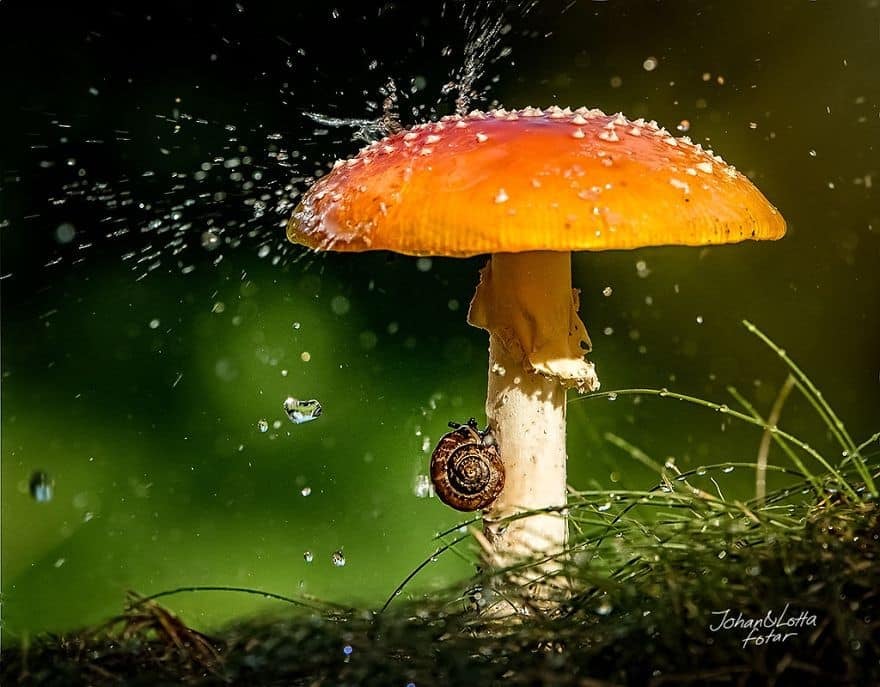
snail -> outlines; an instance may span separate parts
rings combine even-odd
[[[499,449],[490,430],[480,431],[475,419],[471,418],[467,424],[449,423],[452,430],[441,438],[433,452],[430,467],[431,479],[438,497],[446,504],[459,511],[473,511],[487,508],[498,496],[504,487],[505,475]]]

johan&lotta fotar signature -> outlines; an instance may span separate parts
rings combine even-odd
[[[712,616],[721,616],[715,623],[709,625],[709,631],[714,632],[740,630],[747,632],[742,641],[743,649],[750,645],[759,646],[771,643],[783,643],[799,635],[800,631],[805,628],[816,628],[818,621],[818,615],[803,611],[796,615],[790,611],[790,605],[786,604],[782,611],[778,613],[772,609],[767,611],[764,615],[753,617],[744,616],[741,611],[735,614],[730,608],[719,611],[712,611]]]

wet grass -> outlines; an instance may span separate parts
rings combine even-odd
[[[588,396],[654,395],[727,415],[762,431],[762,447],[774,441],[786,455],[787,465],[768,464],[764,447],[754,462],[712,464],[682,472],[671,462],[661,463],[620,436],[605,436],[615,448],[658,473],[654,488],[572,491],[567,509],[573,537],[546,586],[559,592],[553,603],[535,605],[527,584],[512,582],[548,561],[532,561],[512,569],[478,575],[465,586],[416,601],[401,598],[408,582],[440,555],[460,555],[477,564],[479,553],[470,531],[480,523],[475,518],[437,535],[437,549],[403,581],[382,609],[368,611],[332,606],[309,599],[289,599],[292,609],[237,623],[210,637],[191,630],[152,598],[130,597],[126,613],[102,626],[63,636],[48,636],[4,650],[2,684],[117,684],[404,685],[651,685],[880,684],[880,512],[876,489],[878,433],[858,444],[810,380],[783,351],[749,323],[745,324],[781,358],[790,371],[789,391],[802,393],[841,449],[833,460],[776,425],[784,396],[765,419],[734,389],[729,389],[735,408],[662,389],[631,389]],[[736,469],[756,472],[756,494],[748,501],[726,497],[724,477]],[[787,476],[787,486],[767,493],[763,488],[768,470]]]

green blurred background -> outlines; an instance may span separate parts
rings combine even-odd
[[[859,441],[880,427],[880,77],[880,8],[875,0],[845,2],[543,2],[528,13],[504,3],[396,8],[385,3],[275,8],[245,3],[152,3],[149,12],[110,2],[83,9],[5,2],[0,8],[3,84],[0,214],[2,245],[2,579],[4,626],[14,635],[96,622],[121,610],[125,589],[149,593],[182,585],[238,585],[376,607],[433,548],[432,534],[463,519],[437,501],[415,494],[432,447],[449,420],[481,415],[486,373],[486,335],[464,324],[481,259],[420,261],[381,254],[303,257],[282,247],[281,214],[254,217],[249,193],[218,163],[219,175],[197,182],[191,174],[206,160],[227,158],[245,144],[272,193],[358,148],[345,128],[322,133],[301,112],[368,118],[389,77],[401,84],[404,123],[450,111],[440,89],[462,62],[466,44],[500,16],[502,29],[479,84],[493,86],[481,104],[595,106],[677,125],[749,174],[789,221],[790,233],[782,242],[699,249],[676,248],[575,255],[573,270],[604,388],[665,387],[723,402],[733,384],[766,414],[786,374],[781,362],[742,328],[743,317],[756,322],[809,372]],[[680,467],[754,458],[760,434],[715,413],[659,398],[577,401],[569,407],[570,482],[575,486],[648,488],[656,479],[604,439],[613,431],[661,461],[672,456]],[[205,593],[170,597],[166,603],[201,628],[279,605],[244,595]],[[791,398],[781,424],[835,459],[840,454],[804,402]],[[415,596],[468,576],[469,565],[449,555],[428,568],[406,590]],[[160,232],[142,229],[153,216],[168,215],[184,197],[189,248],[176,255]],[[292,425],[281,411],[286,396],[320,399],[325,413],[312,423]],[[755,476],[738,469],[722,481],[727,495],[750,497]],[[27,482],[37,469],[55,481],[51,502],[31,499]],[[156,250],[162,264],[147,275],[122,255]],[[198,237],[212,224],[226,228],[221,250],[204,251]],[[280,131],[294,161],[280,166],[265,134]],[[73,224],[76,239],[59,243],[57,227]],[[120,239],[106,238],[116,219],[131,231]],[[130,207],[100,197],[100,182],[116,200],[133,197]],[[70,184],[85,178],[93,184],[82,195]],[[207,120],[198,130],[181,113]],[[334,551],[344,552],[345,566],[331,563]]]

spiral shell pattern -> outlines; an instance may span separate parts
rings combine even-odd
[[[487,508],[497,497],[504,487],[504,469],[498,447],[489,431],[479,432],[475,420],[463,425],[450,424],[454,429],[442,437],[432,455],[430,471],[436,494],[444,503],[459,511],[473,511]]]

